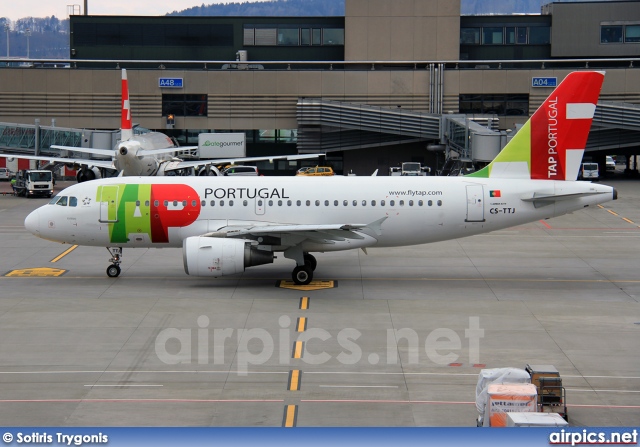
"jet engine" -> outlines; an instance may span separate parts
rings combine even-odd
[[[190,275],[216,277],[243,272],[246,267],[273,263],[274,256],[272,252],[259,250],[251,246],[252,241],[239,239],[205,237],[201,236],[193,236],[185,239],[183,243],[183,257],[185,272]]]
[[[95,167],[88,168],[83,168],[78,170],[76,176],[77,182],[80,183],[91,180],[98,179],[102,177],[101,173],[99,169]]]

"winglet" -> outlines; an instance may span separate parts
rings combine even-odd
[[[122,69],[122,80],[121,84],[122,88],[121,115],[121,141],[125,141],[129,140],[133,136],[131,115],[130,106],[128,83],[126,69]]]
[[[490,164],[481,170],[469,175],[470,177],[509,178],[554,180],[576,180],[604,77],[604,72],[573,72],[567,76]]]

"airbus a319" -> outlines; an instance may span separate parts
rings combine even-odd
[[[223,180],[213,177],[134,177],[102,179],[71,186],[26,217],[25,227],[36,236],[61,243],[107,247],[113,255],[106,273],[112,277],[120,275],[121,252],[123,247],[182,247],[185,272],[190,275],[216,277],[241,273],[248,267],[270,263],[278,251],[296,263],[291,278],[298,284],[308,284],[312,279],[318,263],[312,253],[374,247],[390,247],[429,243],[484,233],[553,217],[616,199],[617,192],[610,186],[576,181],[578,172],[604,76],[602,72],[575,72],[568,75],[493,161],[481,171],[462,177],[230,177]]]

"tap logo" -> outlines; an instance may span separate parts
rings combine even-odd
[[[169,228],[185,227],[195,222],[200,214],[201,206],[199,197],[195,190],[189,186],[183,184],[163,185],[133,184],[105,185],[98,187],[96,201],[100,203],[100,221],[109,225],[110,239],[111,243],[128,243],[132,238],[144,236],[155,243],[169,243]]]

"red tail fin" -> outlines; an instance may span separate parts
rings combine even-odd
[[[531,179],[560,180],[575,180],[584,151],[596,106],[604,78],[604,74],[600,72],[574,72],[569,74],[550,96],[534,114],[531,119]]]
[[[130,139],[133,136],[132,125],[129,96],[128,81],[127,76],[126,69],[122,69],[122,91],[121,114],[121,141],[125,141]]]

